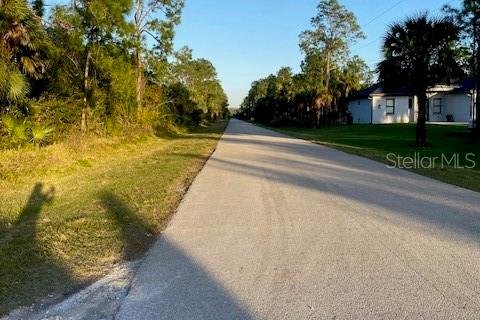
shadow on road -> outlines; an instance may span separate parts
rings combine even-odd
[[[0,316],[20,306],[27,306],[40,300],[48,299],[46,308],[51,308],[47,305],[59,301],[88,284],[77,280],[70,270],[71,265],[58,258],[58,253],[51,248],[45,236],[51,236],[43,229],[55,227],[55,223],[51,223],[48,216],[42,217],[43,210],[55,200],[55,189],[39,182],[34,185],[14,224],[0,221]],[[195,319],[199,314],[210,315],[222,310],[239,319],[249,319],[249,314],[210,274],[184,252],[165,239],[161,239],[162,245],[153,249],[155,258],[161,255],[158,263],[152,264],[145,277],[152,277],[146,283],[148,288],[136,288],[135,294],[144,295],[149,299],[163,295],[163,299],[159,303],[145,304],[145,312],[154,312],[154,319]],[[134,260],[142,257],[156,240],[148,223],[139,218],[133,206],[111,191],[103,190],[98,194],[98,198],[107,218],[114,222],[123,246],[122,251],[123,260]],[[16,312],[22,317],[12,316],[12,319],[36,317],[47,312],[38,304],[34,309]],[[62,317],[64,312],[70,314],[75,311],[61,309],[56,309],[55,317]],[[56,294],[63,291],[64,295],[48,297],[51,293]],[[86,298],[85,308],[90,308],[89,302]],[[103,311],[108,310],[109,306],[105,305]],[[134,316],[127,319],[141,319]],[[81,308],[72,304],[71,308]],[[98,309],[98,315],[104,314]]]
[[[224,288],[218,279],[201,265],[178,245],[168,239],[168,236],[163,236],[142,263],[141,269],[137,272],[135,280],[127,298],[115,319],[121,320],[134,319],[215,319],[223,319],[227,314],[229,319],[251,319],[255,318],[246,306]]]
[[[382,219],[391,218],[391,223],[396,223],[395,214],[429,225],[437,231],[448,231],[478,243],[480,239],[480,194],[426,178],[400,169],[387,169],[384,164],[304,141],[245,123],[237,123],[236,132],[227,131],[223,139],[227,147],[243,146],[239,150],[245,151],[247,146],[255,154],[250,161],[240,161],[234,158],[227,159],[211,158],[211,165],[227,170],[232,170],[238,173],[259,177],[269,177],[287,185],[293,185],[310,190],[329,194],[340,199],[353,200],[360,204],[372,205],[385,209]],[[371,212],[362,212],[361,206],[353,208],[366,215]],[[244,127],[244,132],[252,134],[244,136],[239,128]]]

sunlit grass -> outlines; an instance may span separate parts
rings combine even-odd
[[[96,139],[78,144],[58,144],[40,150],[0,151],[0,193],[0,314],[13,308],[33,302],[50,294],[68,293],[108,272],[118,261],[135,259],[142,255],[164,227],[186,188],[213,150],[225,126],[225,121],[184,134],[140,137],[133,141]]]

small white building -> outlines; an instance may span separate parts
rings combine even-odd
[[[354,123],[369,123],[378,124],[401,123],[416,123],[418,115],[418,103],[417,99],[409,88],[405,86],[392,90],[387,91],[382,84],[377,84],[360,91],[355,94],[349,99],[348,108]],[[451,85],[439,85],[432,87],[427,90],[427,96],[428,100],[427,109],[427,121],[434,122],[453,122],[466,123],[471,120],[473,112],[473,81],[469,80],[465,80]]]

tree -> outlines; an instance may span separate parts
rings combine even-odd
[[[189,91],[191,99],[195,104],[196,108],[204,115],[212,119],[219,117],[224,112],[224,108],[228,105],[226,95],[223,90],[217,77],[217,73],[211,62],[205,59],[194,59],[190,48],[182,48],[176,55],[176,60],[173,64],[172,69],[173,77],[174,81],[181,83]]]
[[[103,46],[117,35],[121,34],[127,26],[125,18],[131,8],[132,0],[79,0],[75,2],[74,11],[78,16],[78,20],[74,19],[71,21],[77,21],[81,24],[76,28],[80,27],[82,31],[85,45],[84,48],[83,79],[84,103],[82,111],[80,128],[84,133],[87,129],[87,116],[89,108],[89,100],[91,93],[90,72],[94,49]]]
[[[467,61],[469,65],[468,72],[475,80],[475,112],[474,116],[475,120],[474,125],[476,138],[480,137],[480,94],[478,94],[480,87],[480,0],[463,0],[461,8],[454,8],[448,5],[444,6],[443,10],[455,20],[461,29],[461,37],[462,43],[457,49],[463,56],[467,56]]]
[[[41,79],[44,75],[47,67],[46,56],[49,44],[47,40],[39,18],[34,13],[25,0],[5,0],[0,3],[0,102],[17,103],[25,99],[30,89],[30,80]]]
[[[282,68],[274,75],[270,75],[266,78],[253,82],[248,94],[241,106],[238,116],[245,119],[253,118],[257,121],[265,123],[287,125],[291,124],[320,126],[321,117],[332,122],[339,118],[326,118],[331,115],[339,116],[333,113],[325,114],[326,106],[330,101],[325,98],[331,96],[338,102],[344,104],[350,91],[359,89],[369,83],[371,72],[364,62],[359,57],[354,57],[338,69],[333,70],[331,77],[333,81],[330,95],[325,94],[325,88],[318,80],[324,76],[322,69],[324,60],[311,54],[302,64],[302,74],[293,74],[290,68]]]
[[[425,13],[409,18],[404,21],[391,25],[385,37],[383,46],[384,58],[378,65],[379,77],[388,88],[403,84],[410,85],[418,99],[418,115],[416,131],[416,145],[423,148],[426,144],[426,121],[427,99],[426,92],[428,87],[439,82],[449,83],[453,79],[463,76],[463,72],[456,61],[453,47],[459,36],[459,29],[452,21],[446,18],[431,18]]]
[[[240,107],[240,116],[245,119],[249,120],[254,117],[256,109],[260,100],[266,96],[267,92],[268,83],[266,79],[261,79],[253,82],[249,91],[247,95],[244,99]]]
[[[256,121],[272,123],[311,125],[319,127],[322,121],[326,124],[340,121],[344,109],[337,107],[344,104],[350,91],[358,89],[370,79],[371,73],[365,63],[358,57],[350,58],[349,48],[350,44],[363,37],[362,33],[354,15],[335,0],[321,0],[317,7],[318,13],[311,19],[312,29],[303,32],[300,36],[300,47],[305,55],[301,65],[302,73],[293,75],[289,68],[282,68],[276,74],[254,82],[247,96],[242,103],[238,116],[248,119],[253,117]]]
[[[183,0],[77,0],[54,6],[44,18],[44,0],[0,0],[0,144],[7,146],[18,146],[24,143],[34,143],[37,147],[68,134],[73,127],[79,126],[81,130],[104,134],[118,132],[122,129],[169,127],[175,122],[185,125],[195,124],[228,115],[228,100],[219,80],[214,66],[207,60],[193,58],[190,50],[184,50],[175,55],[173,48],[174,27],[179,23]],[[141,122],[138,115],[144,89],[148,89],[145,99]],[[153,42],[146,40],[152,36]]]
[[[32,4],[32,8],[37,16],[41,18],[43,18],[44,14],[44,1],[42,0],[33,0]]]
[[[327,75],[326,71],[327,65],[324,51],[307,54],[301,65],[304,83],[302,88],[304,101],[308,110],[312,115],[313,126],[320,127],[321,117],[326,117],[326,111],[332,100],[331,92],[328,91],[326,84],[330,82],[331,72]]]
[[[373,75],[370,69],[364,61],[357,56],[355,56],[348,60],[342,68],[338,70],[338,74],[336,78],[336,87],[338,92],[337,95],[342,101],[343,112],[347,111],[347,107],[346,103],[349,96],[352,91],[356,91],[362,88],[367,87],[372,84],[372,77]]]
[[[141,109],[144,83],[144,66],[143,57],[146,39],[146,35],[151,36],[156,42],[153,49],[157,56],[164,59],[172,52],[174,32],[174,27],[180,23],[180,17],[184,4],[184,0],[150,0],[147,2],[143,0],[135,0],[134,28],[136,79],[136,94],[137,108]],[[152,14],[156,14],[157,18],[153,19],[150,18]]]
[[[325,74],[324,83],[326,92],[329,93],[330,87],[330,74],[332,69],[336,68],[336,64],[348,55],[349,51],[349,45],[353,43],[357,40],[364,37],[357,22],[354,14],[348,10],[336,0],[321,0],[317,7],[317,14],[311,20],[312,29],[303,32],[300,36],[300,47],[307,57],[312,55],[323,57]]]

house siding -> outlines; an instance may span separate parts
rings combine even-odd
[[[410,118],[411,112],[415,112],[409,109],[409,96],[372,96],[372,108],[373,112],[372,117],[372,123],[377,124],[404,123],[410,123]],[[386,105],[387,99],[395,99],[395,112],[391,115],[386,113]]]
[[[371,112],[372,108],[371,99],[365,98],[366,99],[361,99],[353,100],[348,103],[348,109],[352,116],[353,122],[353,123],[360,124],[364,124],[371,123]]]
[[[418,98],[409,96],[408,92],[399,92],[390,94],[384,93],[382,88],[378,89],[378,84],[371,93],[364,93],[356,99],[351,100],[348,104],[348,108],[353,117],[353,123],[370,123],[379,124],[402,123],[416,123],[418,119]],[[426,92],[428,101],[427,121],[434,122],[447,122],[447,116],[451,114],[453,122],[468,123],[473,119],[473,103],[474,97],[470,94],[468,90],[462,91],[458,90],[458,86],[450,85],[438,85],[431,88]],[[387,99],[395,99],[395,110],[394,114],[387,114]],[[434,107],[436,99],[441,99],[441,111],[436,113]],[[409,100],[412,99],[411,108],[409,108]]]
[[[447,115],[453,115],[453,122],[468,122],[471,118],[471,96],[464,94],[452,94],[438,93],[434,93],[429,95],[429,121],[434,122],[447,122]],[[442,99],[442,104],[441,113],[434,113],[434,99]]]

